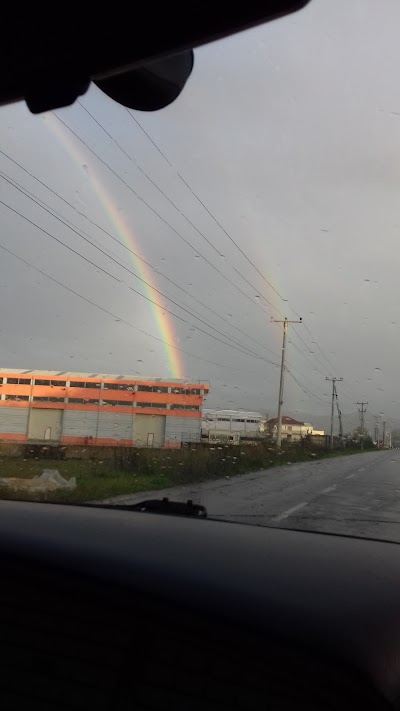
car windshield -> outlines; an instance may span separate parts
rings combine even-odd
[[[395,0],[310,1],[301,11],[196,49],[193,71],[180,96],[165,109],[149,112],[126,109],[94,85],[70,106],[33,116],[23,101],[0,108],[1,238],[0,498],[38,501],[126,504],[163,496],[204,505],[210,517],[256,524],[400,540],[400,385],[397,355],[400,343],[400,315],[398,311],[400,138],[399,42],[400,6]]]

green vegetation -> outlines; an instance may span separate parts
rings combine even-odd
[[[263,441],[255,445],[242,445],[238,446],[216,445],[212,447],[200,445],[196,447],[178,450],[134,449],[116,449],[112,460],[59,460],[8,458],[0,457],[0,477],[29,478],[42,473],[44,469],[57,469],[64,478],[76,477],[77,485],[75,491],[63,490],[41,494],[18,491],[14,492],[4,485],[0,489],[0,498],[52,501],[79,502],[105,499],[119,495],[124,495],[233,476],[281,465],[355,453],[359,453],[360,449],[337,449],[332,451],[321,448],[313,448],[310,441],[305,438],[298,444],[284,447],[280,452],[276,451],[273,444]]]

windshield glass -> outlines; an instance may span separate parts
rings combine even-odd
[[[399,4],[394,1],[314,0],[299,12],[197,49],[193,71],[181,95],[165,109],[151,112],[133,111],[113,101],[94,85],[71,106],[34,116],[22,102],[0,108],[1,253],[2,316],[0,350],[0,497],[38,501],[130,503],[165,495],[180,501],[190,499],[207,507],[209,518],[400,540],[399,472],[400,460],[400,384],[397,376],[400,316],[397,297],[399,246],[398,187],[400,176]]]

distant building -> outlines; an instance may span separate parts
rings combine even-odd
[[[203,397],[209,392],[209,385],[205,383],[190,384],[182,380],[166,380],[128,375],[6,369],[0,369],[0,441],[80,445],[154,447],[180,447],[182,443],[200,441]]]
[[[282,439],[290,441],[298,441],[303,437],[310,435],[324,436],[324,430],[315,430],[311,423],[307,423],[302,421],[298,421],[288,416],[282,416]],[[268,421],[268,427],[273,437],[276,437],[277,431],[277,418],[273,418]]]
[[[253,439],[261,436],[264,419],[260,412],[251,412],[240,410],[229,410],[203,409],[202,430],[202,436],[207,438],[211,441],[228,441],[236,443],[243,439]]]

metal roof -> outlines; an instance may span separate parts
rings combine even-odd
[[[203,381],[190,381],[187,379],[165,378],[150,376],[144,376],[132,373],[130,374],[122,374],[96,373],[47,370],[34,370],[7,368],[0,368],[0,374],[20,376],[43,377],[51,379],[57,377],[61,377],[66,380],[81,379],[114,380],[141,381],[161,383],[177,383],[191,386],[204,384],[209,387],[207,383]]]

